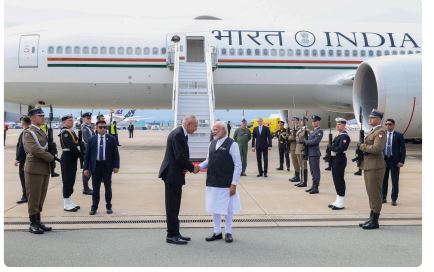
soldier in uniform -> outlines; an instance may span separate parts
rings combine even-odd
[[[331,152],[331,168],[333,180],[335,187],[337,195],[335,202],[331,203],[328,207],[334,210],[344,209],[345,205],[345,190],[346,188],[344,176],[347,163],[347,159],[345,153],[350,143],[350,138],[346,130],[346,125],[347,121],[343,118],[336,118],[336,129],[339,133],[333,140],[330,148]]]
[[[26,192],[28,201],[28,211],[31,224],[30,225],[29,231],[34,234],[41,234],[45,231],[50,231],[53,229],[44,225],[41,221],[41,214],[48,187],[50,172],[50,162],[54,160],[54,156],[48,152],[47,134],[38,127],[44,123],[44,112],[39,108],[35,108],[27,112],[32,124],[28,129],[24,130],[23,137],[23,141],[24,149],[27,154],[24,167]]]
[[[310,132],[309,131],[306,125],[308,120],[308,118],[304,116],[303,117],[299,123],[299,129],[297,130],[295,138],[296,138],[296,145],[295,152],[297,159],[297,161],[300,166],[300,172],[302,176],[301,175],[300,182],[296,184],[295,185],[295,186],[300,187],[306,187],[307,185],[308,170],[307,167],[307,160],[303,159],[305,145],[304,144],[305,134]]]
[[[80,151],[80,147],[78,137],[72,129],[73,125],[73,119],[72,115],[66,115],[61,118],[63,123],[63,127],[59,135],[62,149],[63,150],[61,158],[61,167],[63,187],[64,211],[71,212],[75,212],[81,207],[73,203],[71,196],[73,193],[73,189],[75,182],[77,170],[77,164],[78,160],[81,155]]]
[[[236,129],[234,133],[234,139],[236,143],[237,143],[239,147],[242,164],[242,169],[241,176],[246,176],[245,170],[246,170],[247,163],[248,143],[251,139],[251,133],[250,131],[247,127],[247,122],[244,118],[241,122],[241,127]]]
[[[358,225],[364,229],[376,229],[380,227],[378,221],[382,205],[382,186],[385,170],[385,164],[383,151],[386,145],[387,138],[386,133],[381,124],[383,114],[375,109],[374,108],[368,117],[368,122],[372,127],[371,131],[366,135],[364,143],[357,146],[364,154],[361,169],[363,170],[365,183],[370,205],[371,211],[369,220]]]
[[[299,128],[298,124],[300,120],[298,117],[292,117],[291,121],[292,125],[292,129],[288,127],[289,135],[288,139],[289,149],[291,154],[291,158],[295,173],[295,177],[289,178],[289,181],[294,182],[300,182],[300,165],[298,162],[297,157],[295,153],[296,147],[296,134]]]
[[[320,181],[320,159],[321,153],[319,148],[319,144],[323,137],[323,132],[320,126],[321,117],[317,116],[318,115],[314,115],[310,118],[312,118],[312,125],[314,129],[309,135],[307,140],[304,140],[304,144],[308,147],[309,165],[312,178],[312,188],[305,190],[311,194],[315,194],[320,193],[318,189]]]
[[[283,167],[284,159],[286,159],[286,171],[290,171],[289,147],[288,136],[289,138],[288,132],[286,128],[284,128],[284,123],[283,121],[279,121],[279,128],[276,132],[276,138],[278,139],[278,143],[279,159],[280,164],[279,168],[276,168],[276,170],[283,170]]]
[[[83,144],[84,150],[82,150],[83,155],[85,153],[88,147],[88,141],[89,141],[91,137],[95,135],[95,131],[92,129],[91,122],[92,113],[91,112],[87,112],[82,115],[84,123],[83,123],[81,128],[82,134]],[[89,181],[91,176],[90,174],[88,178],[84,173],[84,169],[82,174],[83,186],[83,194],[88,195],[92,195],[92,189],[89,188]]]

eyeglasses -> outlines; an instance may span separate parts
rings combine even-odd
[[[392,126],[394,124],[390,123],[385,123],[386,126]]]
[[[98,126],[99,129],[106,129],[108,127],[106,126]]]

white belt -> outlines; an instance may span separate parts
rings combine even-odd
[[[66,148],[62,149],[62,151],[70,151],[70,149],[69,148]]]

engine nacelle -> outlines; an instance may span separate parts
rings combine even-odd
[[[356,119],[359,120],[359,108],[362,107],[363,119],[363,125],[366,130],[371,128],[367,122],[369,114],[374,107],[385,114],[383,120],[390,118],[394,119],[396,123],[396,130],[405,134],[405,138],[422,138],[422,72],[421,55],[407,55],[405,56],[388,56],[369,59],[363,62],[357,69],[353,86],[353,106]]]

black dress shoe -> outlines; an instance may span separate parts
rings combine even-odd
[[[213,235],[209,237],[206,237],[205,240],[209,242],[210,241],[218,240],[223,238],[222,235],[222,233],[218,234],[213,233]]]
[[[313,187],[310,188],[304,191],[307,192],[311,192],[313,189]]]
[[[52,174],[51,172],[51,177],[54,178],[55,177],[59,177],[59,174],[54,172]]]
[[[388,200],[384,199],[383,198],[382,203],[387,203],[387,201]]]
[[[166,240],[167,243],[182,245],[184,245],[188,243],[187,241],[183,240],[178,236],[174,236],[176,237],[167,237]]]
[[[281,167],[277,168],[275,169],[277,170],[283,170],[283,168]]]
[[[92,195],[93,191],[90,189],[85,189],[87,190],[83,190],[83,194],[88,195]]]
[[[179,233],[178,237],[183,240],[185,241],[189,241],[192,239],[189,237],[185,237],[180,234]]]
[[[262,177],[262,174],[259,174],[255,177]]]
[[[44,230],[40,228],[39,224],[31,224],[29,228],[29,232],[35,234],[43,234],[44,232]]]
[[[108,209],[107,210],[107,214],[112,214],[113,212],[114,211],[110,208]]]
[[[28,201],[26,197],[25,196],[21,196],[23,197],[18,201],[16,203],[18,204],[27,203]]]
[[[230,243],[234,241],[233,240],[232,234],[228,233],[226,234],[225,235],[225,239],[226,243]]]
[[[39,225],[40,229],[42,229],[44,231],[52,231],[52,227],[48,227],[45,225],[41,223]]]
[[[333,204],[329,204],[328,207],[329,208],[333,208],[335,206]]]
[[[391,205],[393,206],[397,206],[397,202],[393,200],[392,201]]]
[[[319,192],[318,188],[314,188],[308,193],[313,194],[318,194]]]
[[[287,171],[290,172],[290,170],[291,169],[287,168]]]
[[[241,176],[247,176],[246,173],[241,173]]]
[[[263,176],[265,177],[269,177],[268,176],[265,172]]]
[[[97,211],[95,210],[91,210],[89,213],[89,215],[95,215]]]

